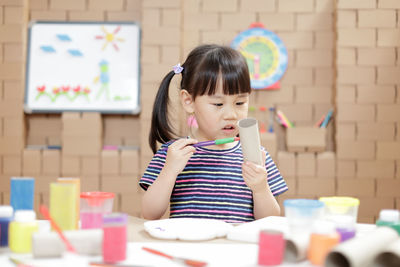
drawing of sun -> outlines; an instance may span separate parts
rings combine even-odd
[[[101,28],[104,33],[104,35],[99,35],[95,36],[95,39],[101,39],[99,40],[105,39],[105,42],[102,48],[102,50],[105,50],[108,45],[108,44],[112,44],[112,45],[116,51],[119,51],[119,46],[118,48],[117,42],[122,42],[126,41],[122,38],[116,37],[121,28],[121,26],[119,26],[111,33],[106,30],[104,26],[101,26]]]

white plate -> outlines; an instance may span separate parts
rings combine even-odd
[[[220,237],[226,236],[229,231],[233,228],[233,226],[221,220],[207,219],[185,218],[176,218],[174,219],[166,219],[160,220],[148,221],[144,223],[144,229],[152,236],[156,238],[163,239],[177,239],[189,241],[193,241],[208,240]]]

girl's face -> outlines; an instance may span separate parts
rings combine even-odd
[[[215,94],[210,96],[208,95],[197,96],[192,105],[194,114],[198,124],[198,129],[196,130],[194,138],[198,139],[198,141],[202,141],[213,140],[223,138],[234,137],[239,133],[237,123],[239,120],[247,117],[248,111],[249,94],[247,93],[231,95],[224,95],[222,88],[222,82],[219,81]],[[227,146],[219,146],[219,148],[225,148],[230,145],[228,143]]]

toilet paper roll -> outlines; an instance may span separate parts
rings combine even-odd
[[[301,261],[306,259],[307,255],[307,251],[309,243],[309,234],[307,234],[302,235],[295,235],[290,237],[286,239],[286,245],[284,259],[288,262],[296,262]]]
[[[378,254],[373,262],[372,266],[375,267],[395,267],[400,266],[400,239],[398,239],[392,243],[385,249],[380,253]]]
[[[379,227],[361,237],[357,237],[342,243],[335,247],[327,256],[325,263],[325,267],[364,267],[370,265],[375,257],[387,248],[388,245],[398,239],[398,234],[394,229],[387,227]]]
[[[103,233],[102,229],[84,229],[86,230],[66,231],[63,232],[65,236],[76,250],[78,254],[87,255],[101,255],[102,251],[102,247]],[[33,234],[32,239],[32,253],[35,258],[48,257],[61,257],[66,250],[65,244],[64,243],[56,232],[49,232],[45,233],[37,233]]]
[[[260,139],[259,132],[258,123],[256,119],[252,118],[246,118],[239,121],[238,123],[240,139],[241,144],[243,153],[244,160],[247,160],[259,165],[263,165],[262,159]]]

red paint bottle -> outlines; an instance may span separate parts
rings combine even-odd
[[[113,263],[126,260],[127,236],[127,222],[128,218],[126,214],[120,213],[111,213],[103,215],[103,261],[109,263]]]

